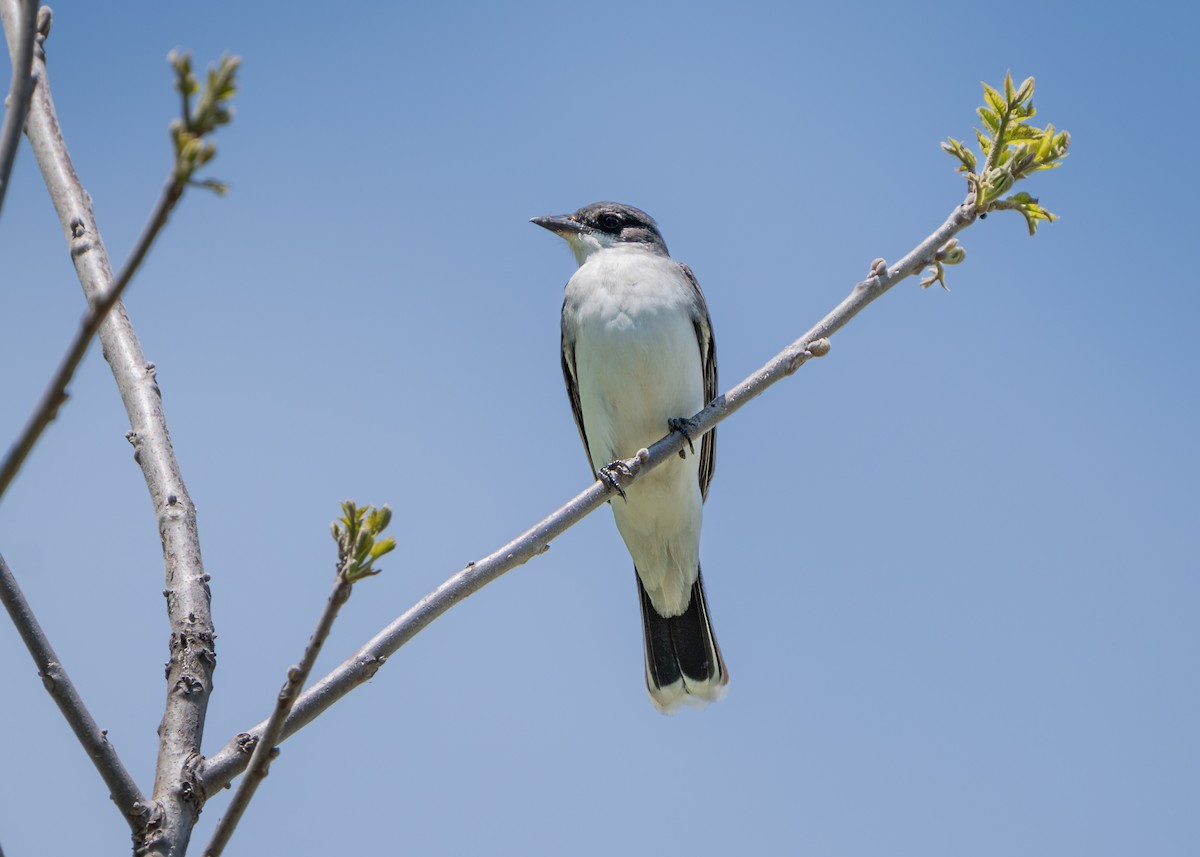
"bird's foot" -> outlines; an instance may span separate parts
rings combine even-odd
[[[668,426],[671,431],[680,433],[686,439],[688,449],[694,456],[693,434],[699,427],[697,422],[691,418],[681,418],[670,418],[668,421]],[[686,458],[683,448],[679,452],[679,458]]]
[[[597,478],[619,494],[622,499],[627,501],[626,493],[621,485],[621,478],[632,478],[635,472],[624,460],[616,460],[601,468],[596,472]]]

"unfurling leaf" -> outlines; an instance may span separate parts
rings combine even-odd
[[[984,82],[983,85],[986,102],[997,115],[1002,115],[1007,112],[1008,104],[1002,95],[994,88]]]
[[[379,542],[376,542],[370,552],[371,559],[374,560],[379,558],[395,549],[397,545],[394,537],[389,537]]]
[[[1030,76],[1025,79],[1017,91],[1015,99],[1016,103],[1020,104],[1026,102],[1031,99],[1034,91],[1035,81],[1034,77]]]
[[[960,172],[974,172],[977,164],[975,155],[959,141],[950,137],[948,142],[943,142],[941,146],[943,150],[960,160],[961,166],[957,168]]]
[[[942,263],[935,261],[931,267],[931,274],[920,281],[921,288],[927,288],[935,283],[939,283],[945,291],[949,291],[944,279],[944,269]]]
[[[332,524],[332,531],[338,546],[339,559],[338,564],[339,572],[349,584],[380,572],[372,566],[373,561],[395,549],[397,541],[392,537],[376,540],[377,536],[389,525],[392,515],[390,508],[386,505],[378,508],[371,506],[358,507],[352,500],[341,503],[343,517]]]
[[[1036,199],[1023,192],[1004,198],[1014,184],[1040,171],[1059,167],[1068,153],[1071,136],[1048,123],[1044,129],[1028,123],[1037,112],[1032,103],[1036,79],[1027,77],[1016,87],[1009,71],[1004,78],[1001,91],[984,82],[984,104],[975,109],[984,128],[975,130],[976,139],[984,158],[981,166],[972,151],[960,141],[952,137],[940,147],[959,161],[957,171],[965,173],[969,191],[968,202],[981,219],[993,210],[1017,210],[1025,218],[1030,234],[1034,234],[1040,221],[1053,222],[1058,217],[1041,207]],[[943,265],[960,263],[965,257],[965,251],[946,245],[938,251],[929,275],[920,283],[924,288],[938,282],[946,289]]]
[[[977,108],[977,112],[982,122],[993,135],[998,133],[1000,121],[998,115],[994,112],[986,107],[981,106]]]

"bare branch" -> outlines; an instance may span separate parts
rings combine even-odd
[[[110,790],[110,796],[135,833],[142,827],[148,810],[141,792],[123,765],[113,746],[91,716],[39,624],[4,558],[0,555],[0,598],[31,655],[46,689],[53,699]]]
[[[204,853],[206,857],[220,857],[256,790],[268,773],[271,762],[279,753],[276,746],[293,705],[309,676],[340,609],[349,598],[355,583],[380,572],[373,562],[395,549],[395,538],[376,539],[389,525],[392,515],[389,506],[359,508],[351,500],[341,504],[344,516],[332,524],[332,533],[338,545],[339,559],[334,585],[299,665],[289,669],[286,682],[277,697],[275,706],[254,749],[248,764],[248,772],[235,793],[226,812],[219,822]]]
[[[240,61],[237,57],[223,57],[214,79],[201,97],[203,108],[193,123],[189,106],[194,87],[199,88],[191,74],[190,57],[172,54],[172,62],[179,77],[178,86],[183,95],[184,119],[171,123],[176,148],[175,163],[151,215],[132,251],[112,285],[92,300],[72,342],[22,432],[0,464],[0,499],[4,494],[36,443],[68,398],[67,388],[100,325],[122,296],[187,186],[195,184],[194,173],[215,156],[215,144],[204,139],[220,126],[229,122],[232,114],[226,103],[235,91],[234,84]],[[49,29],[49,9],[45,8],[41,17],[45,19],[43,37]],[[220,182],[213,182],[213,187],[224,188]]]
[[[59,409],[68,399],[67,388],[98,329],[122,295],[183,191],[185,185],[173,177],[167,183],[153,212],[130,257],[112,286],[92,302],[82,319],[75,336],[22,432],[0,464],[0,497],[1,499],[47,426],[56,418]]]
[[[300,664],[289,669],[286,681],[277,697],[275,706],[254,748],[248,763],[248,772],[231,799],[230,804],[221,818],[204,852],[205,857],[220,857],[256,790],[267,775],[271,762],[278,753],[277,746],[287,718],[308,677],[341,607],[349,599],[353,584],[344,574],[339,573]]]
[[[368,641],[357,653],[300,696],[282,732],[284,739],[304,727],[350,691],[369,680],[391,655],[448,609],[498,577],[546,551],[548,543],[604,504],[615,489],[599,480],[555,512],[490,555],[465,567]],[[865,307],[902,280],[932,264],[939,249],[976,219],[973,209],[966,203],[957,206],[943,224],[891,268],[880,261],[838,306],[800,338],[784,349],[766,364],[693,417],[698,429],[692,435],[693,442],[780,380],[794,373],[810,359],[828,353],[828,339]],[[239,735],[203,763],[197,775],[207,795],[224,786],[248,766],[247,750],[263,734],[266,724],[262,723]],[[684,449],[686,441],[680,433],[671,433],[628,462],[631,477],[620,476],[624,488]]]
[[[153,366],[146,361],[122,303],[117,301],[99,328],[100,339],[130,419],[131,430],[127,435],[146,480],[163,545],[168,613],[171,629],[167,700],[159,731],[160,741],[151,822],[135,846],[139,853],[183,853],[202,802],[193,782],[214,668],[213,633],[207,579],[201,560],[195,512],[173,451]],[[33,70],[38,81],[25,128],[66,237],[74,265],[88,301],[95,302],[112,289],[114,280],[89,198],[75,172],[57,122],[44,59],[36,55]],[[7,13],[17,0],[3,0]]]
[[[31,99],[34,82],[31,72],[36,34],[37,0],[20,0],[11,10],[6,7],[3,24],[9,43],[13,67],[13,76],[7,108],[3,124],[0,128],[0,211],[2,209],[22,130]]]

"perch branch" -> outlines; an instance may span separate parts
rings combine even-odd
[[[280,736],[284,739],[305,726],[342,697],[371,678],[391,655],[448,609],[492,581],[546,551],[548,543],[604,504],[615,489],[599,480],[548,517],[490,555],[463,568],[367,642],[360,650],[300,696]],[[940,247],[977,218],[971,203],[957,206],[943,224],[891,268],[880,263],[832,312],[754,373],[694,416],[697,427],[692,436],[693,442],[777,382],[793,374],[812,357],[826,354],[829,338],[869,304],[899,282],[932,264]],[[201,765],[198,776],[207,794],[225,786],[249,764],[247,749],[261,737],[266,723],[262,723],[239,735]],[[623,488],[633,483],[645,473],[676,455],[687,443],[679,433],[672,433],[652,445],[645,455],[629,460],[631,475],[619,477]]]

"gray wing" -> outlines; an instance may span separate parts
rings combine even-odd
[[[703,364],[704,380],[704,395],[705,407],[718,397],[717,366],[715,344],[710,316],[704,296],[697,279],[691,269],[686,264],[680,263],[680,267],[687,278],[697,300],[698,310],[693,320]],[[703,436],[701,444],[699,472],[699,481],[702,494],[705,499],[715,468],[715,444],[716,428]],[[581,420],[576,403],[576,415],[577,421]]]
[[[575,365],[574,339],[567,331],[564,313],[564,322],[562,326],[561,345],[561,359],[563,375],[575,422],[585,449],[586,456],[590,468],[592,461],[588,440],[585,432],[578,385],[576,377]]]

